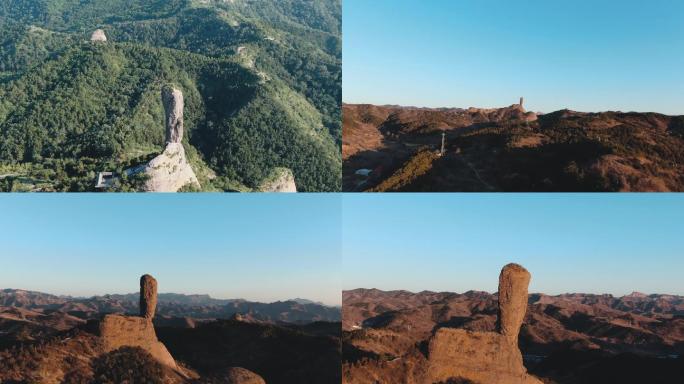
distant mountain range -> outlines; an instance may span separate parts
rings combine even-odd
[[[216,299],[206,295],[189,295],[170,293],[160,293],[158,297],[157,317],[187,317],[195,319],[207,319],[230,318],[237,314],[246,315],[257,320],[267,322],[306,323],[317,321],[341,321],[341,311],[339,307],[333,307],[303,299],[298,299],[268,303],[252,302],[240,299]],[[0,292],[0,311],[5,307],[19,308],[34,311],[62,312],[83,319],[87,319],[99,316],[104,313],[137,313],[139,306],[139,293],[103,295],[86,298],[59,296],[38,292],[10,289],[5,289]]]

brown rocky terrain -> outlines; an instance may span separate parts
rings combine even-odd
[[[244,313],[234,312],[230,320],[165,316],[160,314],[156,304],[166,303],[177,311],[184,306],[218,305],[229,302],[239,307],[245,301],[226,301],[213,299],[205,295],[188,296],[171,294],[157,296],[157,282],[152,276],[146,275],[140,278],[140,292],[135,301],[130,295],[116,295],[86,299],[77,299],[19,290],[0,290],[0,382],[17,383],[185,383],[189,384],[230,383],[252,384],[273,383],[315,383],[340,381],[340,322],[312,322],[290,323],[270,320],[259,311]],[[276,304],[275,312],[288,308],[324,307],[320,304],[298,300]],[[77,309],[70,314],[62,309]]]
[[[546,114],[530,113],[520,103],[497,109],[435,109],[391,106],[347,105],[343,106],[343,190],[349,191],[592,191],[684,191],[684,116],[670,116],[654,113],[633,113],[613,112],[587,113],[564,110]],[[445,141],[444,153],[441,148],[443,133]]]
[[[539,380],[527,373],[518,344],[518,333],[527,309],[527,287],[531,277],[528,271],[516,264],[509,264],[502,269],[499,281],[499,299],[496,311],[496,324],[494,330],[471,330],[446,326],[427,329],[423,327],[427,319],[420,314],[416,323],[420,329],[415,330],[409,318],[403,318],[397,328],[383,327],[377,334],[373,328],[369,333],[353,324],[351,335],[345,334],[343,348],[343,383],[394,383],[398,382],[422,384],[462,382],[502,384],[542,384]]]
[[[553,296],[534,293],[527,296],[527,301],[516,305],[524,305],[526,310],[517,342],[528,370],[546,383],[602,383],[609,382],[632,383],[676,383],[684,369],[684,297],[671,295],[647,295],[636,293],[619,298],[610,295],[572,294]],[[500,295],[473,291],[462,294],[452,293],[392,291],[388,292],[372,289],[358,289],[343,292],[343,363],[346,382],[353,383],[371,379],[380,382],[404,382],[421,383],[428,371],[430,357],[437,349],[434,342],[444,337],[461,337],[470,333],[500,332],[507,316],[497,315]],[[496,336],[482,336],[479,349],[498,351]],[[444,363],[458,358],[466,362],[473,360],[448,350],[439,352]],[[498,360],[508,361],[499,355]]]

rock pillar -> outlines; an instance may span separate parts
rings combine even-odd
[[[151,276],[146,274],[141,277],[140,282],[140,316],[151,321],[154,317],[157,303],[157,281]]]
[[[523,267],[517,264],[508,264],[502,269],[499,279],[499,301],[497,325],[497,331],[511,341],[517,344],[519,332],[526,313],[528,300],[528,287],[531,277],[530,273]]]

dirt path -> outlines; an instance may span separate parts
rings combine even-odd
[[[466,160],[464,156],[460,156],[460,157],[463,162],[473,173],[478,181],[483,185],[489,190],[491,191],[495,191],[496,189],[482,178],[479,172],[470,162]]]

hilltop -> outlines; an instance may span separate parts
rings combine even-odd
[[[345,104],[343,108],[343,190],[348,191],[400,192],[457,191],[494,192],[505,191],[683,191],[684,184],[684,116],[669,116],[657,113],[613,112],[588,113],[565,110],[545,114],[528,112],[521,103],[502,108],[445,108],[441,109]]]
[[[148,274],[141,277],[139,294],[109,295],[85,299],[51,295],[37,292],[7,289],[0,292],[0,382],[77,383],[130,382],[194,384],[228,383],[239,384],[340,382],[340,337],[339,308],[325,307],[303,299],[268,304],[247,302],[243,300],[218,300],[205,295],[157,294],[157,281]]]
[[[164,142],[164,109],[158,94],[169,83],[183,93],[185,100],[185,136],[181,143],[203,191],[258,191],[281,167],[291,171],[299,191],[340,191],[341,7],[339,0],[317,1],[292,0],[258,4],[252,1],[177,0],[161,2],[115,0],[86,2],[75,1],[11,0],[0,5],[0,191],[93,191],[98,173],[105,171],[119,174],[158,155]],[[107,37],[91,41],[91,34],[98,29]],[[119,190],[135,190],[135,183],[124,183]]]
[[[517,344],[521,351],[526,368],[546,383],[602,383],[609,378],[624,383],[654,382],[661,383],[676,383],[674,379],[684,368],[684,296],[635,293],[621,297],[591,294],[567,294],[552,296],[532,292],[528,297],[526,310]],[[441,329],[455,329],[473,332],[493,332],[497,325],[497,309],[499,295],[476,291],[463,293],[435,292],[382,291],[375,289],[357,289],[343,292],[343,362],[349,383],[356,382],[354,378],[363,373],[391,367],[391,362],[405,360],[412,361],[426,352],[423,346]]]

